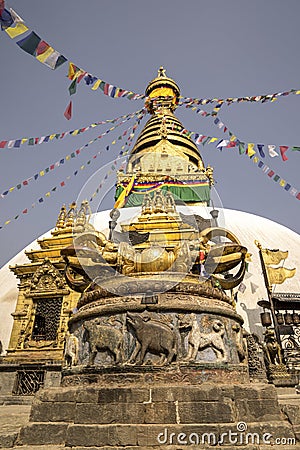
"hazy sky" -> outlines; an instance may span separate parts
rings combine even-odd
[[[12,0],[5,5],[13,8],[23,19],[28,27],[81,68],[110,83],[142,94],[148,82],[156,76],[158,67],[162,64],[179,85],[183,96],[203,98],[251,96],[300,89],[299,28],[300,1],[296,0],[285,2],[278,0],[221,0],[209,1],[199,0],[103,1],[53,0],[49,3],[38,0]],[[38,137],[83,127],[92,123],[136,111],[143,107],[143,102],[109,98],[81,83],[73,98],[73,117],[69,122],[64,118],[63,113],[69,101],[67,71],[68,63],[53,71],[23,51],[2,31],[0,37],[1,68],[0,72],[1,92],[0,141],[29,137]],[[0,266],[4,264],[27,244],[54,226],[61,205],[76,199],[83,186],[98,169],[117,156],[121,148],[121,140],[107,152],[105,148],[133,122],[127,124],[87,148],[78,156],[37,181],[0,199],[0,224],[20,214],[20,219],[14,220],[0,231],[1,247]],[[217,183],[215,187],[224,207],[246,211],[266,217],[287,226],[299,233],[299,202],[265,174],[246,156],[239,156],[237,149],[226,149],[221,153],[212,144],[200,148],[205,164],[213,165]],[[272,103],[242,103],[223,107],[219,117],[237,136],[241,141],[265,144],[300,146],[299,121],[300,96],[290,95]],[[1,193],[63,158],[106,130],[104,125],[79,136],[31,147],[26,144],[18,149],[0,149]],[[299,170],[300,153],[288,150],[288,161],[266,156],[265,161],[272,169],[297,189],[300,189]],[[187,129],[207,135],[226,138],[226,134],[216,128],[210,118],[203,118],[189,110],[179,108],[177,114]],[[65,187],[60,188],[41,204],[30,210],[30,205],[69,177]],[[102,148],[104,153],[75,177],[71,175]],[[110,208],[113,204],[113,189],[101,207]],[[112,174],[108,183],[113,186],[115,180]],[[28,215],[21,215],[25,208],[29,209]]]

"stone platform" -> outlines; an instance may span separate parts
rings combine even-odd
[[[199,449],[217,448],[254,450],[268,448],[273,445],[280,449],[279,441],[284,443],[284,448],[300,448],[291,425],[282,413],[278,401],[275,387],[264,383],[251,385],[239,384],[221,384],[203,383],[202,385],[186,386],[125,387],[101,387],[97,385],[86,387],[65,387],[40,390],[34,401],[29,422],[21,431],[17,441],[18,445],[39,448],[46,446],[64,446],[64,448],[86,449],[146,449],[164,447],[178,450],[186,446]]]

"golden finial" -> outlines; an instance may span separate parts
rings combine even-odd
[[[167,77],[166,74],[166,70],[162,67],[164,66],[160,66],[160,68],[158,70],[158,77]]]
[[[59,229],[61,229],[65,227],[66,213],[66,207],[64,204],[61,208],[56,224],[56,228]]]

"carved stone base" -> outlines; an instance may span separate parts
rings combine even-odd
[[[75,386],[96,384],[100,386],[140,386],[171,385],[182,386],[199,384],[200,385],[206,382],[223,383],[242,383],[248,381],[248,367],[236,364],[191,364],[170,365],[165,367],[149,366],[125,366],[115,367],[113,371],[109,368],[102,368],[95,366],[86,367],[79,366],[64,370],[62,374],[62,386]]]
[[[267,369],[267,374],[268,378],[274,385],[279,387],[290,386],[295,386],[297,383],[297,377],[298,376],[289,374],[285,365],[283,364],[278,365],[272,364],[270,364]]]

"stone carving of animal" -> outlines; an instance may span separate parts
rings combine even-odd
[[[78,364],[78,359],[79,343],[78,338],[74,335],[67,332],[65,340],[64,354],[64,358],[65,366],[69,368]]]
[[[112,355],[116,364],[119,364],[123,362],[123,336],[122,332],[118,329],[108,325],[103,325],[99,324],[95,321],[87,321],[83,323],[83,327],[87,333],[87,339],[89,343],[90,349],[90,353],[89,364],[93,365],[98,352],[108,351],[110,355]]]
[[[160,365],[171,363],[173,359],[177,354],[177,337],[175,332],[166,324],[157,320],[152,320],[148,317],[143,317],[138,314],[127,313],[127,323],[130,329],[132,329],[136,339],[135,347],[130,359],[130,363],[143,364],[145,356],[147,352],[161,356]]]
[[[276,339],[275,332],[273,329],[267,329],[265,335],[264,350],[265,358],[265,362],[267,366],[271,365],[280,365],[283,363],[280,345],[279,344]]]
[[[210,347],[212,348],[215,354],[218,361],[226,360],[226,353],[223,338],[225,331],[223,323],[219,320],[214,320],[212,326],[212,331],[208,333],[202,333],[199,326],[196,315],[193,312],[191,315],[191,323],[192,327],[188,337],[188,353],[186,359],[189,360],[196,360],[197,355],[198,351],[200,351]]]

